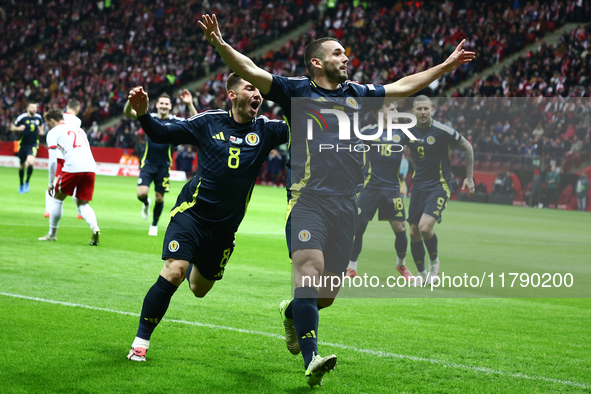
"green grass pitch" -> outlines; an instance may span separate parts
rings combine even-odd
[[[90,230],[84,221],[77,219],[72,200],[66,200],[57,242],[43,243],[36,240],[48,230],[48,220],[43,217],[47,171],[34,171],[29,194],[19,195],[17,169],[0,168],[0,181],[4,186],[0,208],[0,393],[308,393],[311,389],[305,384],[302,357],[290,355],[285,346],[276,306],[290,294],[290,266],[284,239],[285,189],[256,187],[244,221],[236,237],[236,248],[223,278],[204,299],[196,299],[184,282],[173,298],[166,317],[152,337],[147,363],[134,363],[125,359],[136,331],[143,298],[161,270],[160,254],[167,220],[162,216],[159,237],[148,237],[149,223],[140,218],[141,205],[135,198],[136,179],[98,176],[93,205],[101,228],[100,246],[89,247]],[[337,353],[340,362],[315,391],[329,393],[591,393],[591,301],[584,298],[338,298],[333,306],[321,311],[319,333],[321,354]],[[443,224],[436,227],[443,270],[462,272],[468,267],[483,270],[504,270],[507,264],[533,272],[537,266],[588,275],[591,217],[587,214],[454,202],[445,211]],[[359,265],[374,259],[388,261],[394,275],[393,234],[386,223],[371,222]],[[165,212],[171,208],[183,184],[173,181],[165,202]]]

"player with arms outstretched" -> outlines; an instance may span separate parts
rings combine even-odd
[[[34,102],[27,103],[27,111],[17,117],[17,118],[11,126],[11,131],[16,132],[20,132],[20,137],[18,143],[18,151],[16,154],[20,161],[19,166],[19,178],[20,182],[18,194],[28,193],[30,189],[29,183],[34,167],[35,159],[39,144],[38,140],[39,136],[43,134],[44,127],[43,118],[37,113],[38,109],[38,104]],[[24,179],[25,167],[27,173],[26,182]]]
[[[62,110],[58,108],[51,108],[44,115],[45,121],[51,129],[47,135],[47,143],[49,151],[49,186],[48,191],[55,197],[50,208],[49,231],[47,235],[39,238],[40,241],[57,241],[57,231],[63,210],[63,202],[68,195],[73,196],[76,191],[78,208],[85,221],[89,224],[92,232],[89,245],[98,246],[100,232],[94,210],[90,207],[89,203],[92,199],[94,191],[96,166],[86,134],[82,129],[69,126],[65,122]],[[55,152],[58,148],[61,152],[64,159],[62,171],[56,176],[57,158]]]
[[[416,97],[413,101],[413,112],[417,119],[417,125],[408,130],[417,138],[416,142],[409,139],[408,143],[411,153],[411,158],[414,166],[413,185],[409,210],[408,224],[410,224],[411,252],[418,271],[414,285],[421,286],[433,283],[439,283],[440,263],[438,256],[438,240],[433,228],[436,222],[441,222],[442,212],[446,207],[451,194],[448,186],[451,180],[451,164],[449,156],[450,146],[456,146],[465,152],[466,166],[466,177],[463,183],[463,189],[468,188],[470,196],[474,191],[473,170],[474,157],[472,145],[454,129],[431,118],[433,108],[431,99],[422,95]],[[425,251],[423,241],[427,249],[430,259],[428,271],[425,266]]]
[[[217,280],[221,280],[234,248],[235,233],[245,214],[258,175],[271,150],[288,141],[288,128],[285,122],[255,115],[263,100],[257,88],[231,73],[226,82],[227,95],[232,103],[231,111],[217,110],[206,111],[185,121],[163,125],[147,113],[148,97],[141,87],[133,88],[129,95],[129,99],[145,132],[155,143],[190,144],[199,146],[199,166],[196,174],[183,188],[171,213],[163,245],[162,258],[165,262],[157,281],[145,296],[140,318],[139,327],[128,356],[132,361],[145,361],[152,333],[165,314],[172,297],[186,276],[194,296],[202,298],[211,290]]]
[[[320,294],[318,288],[303,285],[303,277],[310,278],[317,283],[325,276],[339,276],[345,272],[349,260],[357,219],[356,194],[363,185],[362,156],[356,152],[344,152],[340,155],[333,154],[319,155],[318,144],[322,142],[338,144],[338,134],[325,133],[322,137],[309,142],[309,156],[305,150],[291,148],[291,169],[289,217],[286,229],[288,246],[295,273],[295,299],[281,302],[280,311],[286,332],[287,347],[293,355],[301,351],[304,359],[305,379],[310,386],[321,384],[324,375],[335,367],[337,360],[335,355],[321,357],[318,353],[318,330],[319,308],[331,306],[339,289]],[[305,118],[291,113],[291,97],[307,97],[331,107],[337,105],[346,110],[345,101],[359,103],[356,98],[371,97],[405,97],[423,89],[440,76],[473,59],[475,53],[462,50],[463,40],[445,62],[428,70],[404,78],[394,83],[383,86],[371,84],[365,85],[348,82],[347,64],[348,58],[342,45],[334,38],[323,38],[310,43],[305,50],[304,60],[311,77],[287,78],[273,75],[255,65],[253,61],[234,49],[222,39],[216,16],[205,15],[199,23],[208,40],[216,49],[230,69],[259,89],[264,96],[280,105],[292,130],[306,130]],[[297,128],[293,122],[300,122]]]
[[[143,219],[147,220],[149,216],[149,211],[152,201],[148,196],[150,184],[154,181],[155,191],[155,204],[153,210],[153,219],[148,234],[151,236],[158,236],[158,222],[163,210],[164,200],[164,193],[169,192],[170,169],[172,161],[172,144],[159,144],[154,142],[146,135],[146,144],[144,154],[140,163],[140,174],[138,178],[137,197],[143,204],[141,215]],[[185,119],[171,114],[172,106],[172,102],[170,96],[165,93],[159,96],[156,105],[157,112],[149,115],[162,124],[169,124],[183,121]],[[194,106],[191,93],[186,88],[180,95],[181,101],[187,105],[191,116],[197,115],[197,111]],[[124,113],[132,119],[137,119],[137,114],[128,101],[124,108]]]
[[[366,152],[366,158],[368,167],[363,191],[359,194],[358,203],[359,219],[350,260],[346,276],[353,277],[357,276],[357,261],[362,249],[362,239],[368,225],[379,208],[378,220],[388,220],[395,234],[395,248],[397,255],[396,269],[406,280],[413,281],[414,279],[412,274],[405,265],[405,259],[408,243],[405,222],[406,218],[400,186],[399,170],[403,154],[403,146],[407,138],[401,129],[393,129],[392,134],[392,140],[388,140],[385,134],[378,139],[373,141],[380,144],[378,149],[373,148]],[[380,110],[383,117],[383,124],[386,124],[387,112],[397,112],[397,105],[394,101]],[[361,133],[374,134],[379,125],[373,124],[362,129]]]

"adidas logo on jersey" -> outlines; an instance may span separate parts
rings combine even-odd
[[[211,137],[214,139],[223,140],[225,140],[225,138],[223,132],[221,132],[215,135]]]
[[[440,211],[438,210],[433,212],[436,216],[439,216]]]
[[[399,212],[394,216],[397,217],[403,217],[402,213],[400,212]]]

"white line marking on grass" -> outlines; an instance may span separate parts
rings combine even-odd
[[[319,341],[319,344],[323,345],[381,357],[408,360],[419,362],[424,362],[439,365],[447,368],[460,369],[489,374],[500,375],[515,378],[541,381],[583,388],[591,388],[591,385],[582,383],[539,376],[531,376],[519,373],[508,372],[489,368],[455,363],[443,360],[415,356],[403,355],[389,352],[366,349],[341,344]],[[107,312],[123,315],[139,317],[138,313],[122,311],[67,302],[46,299],[2,292],[0,292],[0,295],[10,297],[54,304]],[[173,319],[163,319],[163,321],[209,328],[219,330],[225,330],[249,334],[259,335],[279,339],[284,339],[283,335],[219,325]]]

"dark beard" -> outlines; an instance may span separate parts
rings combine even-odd
[[[325,69],[325,74],[327,78],[330,82],[342,83],[346,81],[348,79],[348,75],[341,75],[340,72],[339,68],[331,69],[326,68],[328,69]]]

